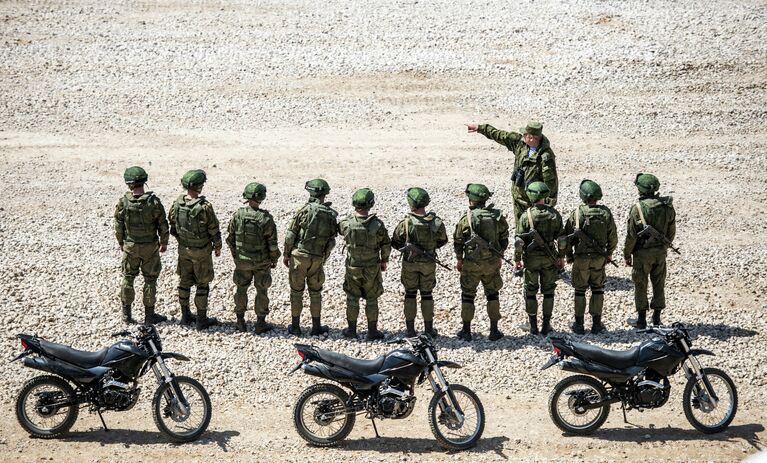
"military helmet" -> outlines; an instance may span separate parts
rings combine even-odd
[[[430,203],[430,197],[427,191],[419,187],[412,187],[407,190],[406,194],[408,203],[410,207],[415,209],[425,207]]]
[[[141,183],[145,183],[148,179],[148,175],[146,171],[141,167],[137,166],[133,166],[126,169],[124,173],[124,180],[126,184]]]
[[[375,203],[375,199],[372,190],[367,188],[363,188],[355,191],[352,196],[352,205],[356,208],[369,209],[373,207]]]
[[[601,188],[597,183],[593,181],[588,179],[584,179],[580,184],[579,189],[579,193],[580,197],[584,202],[593,201],[597,201],[601,199],[603,195]]]
[[[541,136],[542,134],[543,125],[539,122],[534,120],[530,120],[525,127],[521,128],[520,131],[524,134],[529,134],[535,136]]]
[[[638,188],[639,192],[644,194],[653,193],[659,189],[660,185],[659,179],[655,175],[649,174],[640,173],[636,176],[634,184]]]
[[[485,185],[481,184],[468,184],[465,190],[465,193],[470,201],[479,202],[485,202],[489,197],[493,195]]]
[[[545,183],[540,181],[536,181],[529,184],[526,189],[526,194],[530,201],[534,203],[540,200],[548,197],[550,193],[550,189]]]
[[[263,201],[266,196],[266,187],[261,184],[256,182],[252,182],[247,185],[244,190],[243,194],[243,198],[250,200]]]
[[[305,189],[309,192],[312,197],[315,197],[327,195],[330,191],[330,186],[325,180],[317,178],[319,179],[315,179],[307,181],[305,185]]]
[[[198,169],[194,170],[187,171],[181,179],[181,183],[184,188],[193,189],[201,189],[207,179],[206,174],[203,170]]]

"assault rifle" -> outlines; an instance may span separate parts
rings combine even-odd
[[[574,237],[585,242],[590,248],[596,249],[598,253],[604,257],[614,266],[618,269],[618,265],[615,262],[611,260],[610,255],[587,233],[581,228],[576,228],[572,234],[567,236],[568,241]]]
[[[492,247],[489,242],[474,232],[471,237],[464,243],[464,247],[474,247],[473,253],[477,253],[482,250],[486,249],[498,257],[499,257],[505,262],[513,267],[514,263],[504,257],[504,254],[500,251]]]
[[[662,242],[670,249],[676,253],[676,254],[681,255],[681,252],[676,248],[675,248],[670,240],[651,225],[648,224],[643,226],[645,227],[636,235],[640,238],[651,237]]]
[[[529,245],[527,246],[527,250],[542,249],[557,269],[557,273],[561,273],[565,270],[557,265],[559,258],[551,249],[537,230],[532,229],[526,233],[519,235],[519,237],[526,241],[531,240]]]
[[[409,243],[401,248],[396,249],[404,255],[406,260],[412,262],[412,258],[419,256],[423,256],[440,266],[448,270],[452,270],[450,267],[443,263],[435,256],[427,252],[420,247],[412,243]]]

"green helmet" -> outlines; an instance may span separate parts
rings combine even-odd
[[[374,206],[375,202],[374,194],[370,189],[366,188],[362,188],[355,191],[352,197],[352,205],[356,208],[370,209]]]
[[[530,201],[534,203],[540,200],[548,197],[550,193],[550,189],[545,183],[540,181],[536,181],[529,184],[526,189],[526,194]]]
[[[413,187],[408,189],[406,194],[408,203],[410,207],[415,209],[425,207],[430,203],[430,197],[427,191],[421,188],[417,187]]]
[[[250,200],[263,201],[266,196],[266,187],[261,184],[256,182],[252,182],[247,185],[244,190],[243,194],[243,198]]]
[[[321,179],[314,179],[306,182],[305,189],[309,192],[312,197],[315,197],[327,195],[330,191],[330,186],[325,180]]]
[[[485,202],[489,197],[493,195],[485,185],[481,184],[468,184],[465,190],[465,193],[470,201],[479,202]]]
[[[126,184],[141,183],[145,183],[148,179],[148,175],[145,170],[141,167],[137,166],[133,166],[126,169],[124,173],[124,179]]]
[[[202,170],[196,169],[198,170],[191,170],[185,173],[181,180],[181,183],[184,188],[193,189],[201,189],[203,185],[207,180],[206,173]]]
[[[579,193],[580,197],[584,202],[593,201],[597,201],[601,199],[603,195],[601,188],[597,183],[593,181],[588,179],[584,179],[581,183],[579,189]]]
[[[636,176],[634,184],[638,189],[640,193],[645,194],[653,193],[659,190],[660,184],[659,180],[655,175],[649,174],[640,173]]]

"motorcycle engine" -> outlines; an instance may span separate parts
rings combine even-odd
[[[415,397],[408,392],[403,385],[399,384],[393,385],[388,379],[379,387],[377,407],[381,415],[386,418],[398,419],[407,417],[413,410],[415,402]]]
[[[635,401],[637,406],[643,408],[656,408],[665,404],[669,397],[670,393],[670,385],[668,379],[648,371],[642,378],[639,378],[635,384]]]
[[[107,374],[102,379],[100,383],[99,399],[100,405],[109,409],[123,411],[131,409],[134,406],[138,399],[140,389],[133,387],[126,383],[116,380],[111,374]]]

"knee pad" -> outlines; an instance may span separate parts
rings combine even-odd
[[[473,304],[476,296],[473,294],[462,293],[461,297],[462,301],[462,303]]]
[[[144,286],[147,287],[151,288],[155,288],[157,284],[157,278],[145,278],[144,281]]]
[[[554,299],[554,294],[544,294],[543,297],[544,301],[546,299]]]
[[[206,286],[197,286],[195,294],[197,296],[204,296],[208,295],[209,291],[209,286],[205,285]]]
[[[586,292],[585,290],[574,290],[574,294],[576,297],[581,296],[585,296]]]
[[[132,287],[134,286],[135,278],[137,277],[133,276],[124,276],[123,279],[123,284],[126,286]]]
[[[417,296],[418,291],[416,290],[405,290],[405,299],[415,299]]]
[[[604,288],[602,287],[591,287],[592,294],[594,295],[603,294],[604,292]]]
[[[420,291],[422,301],[424,301],[433,300],[433,296],[431,291]]]
[[[493,301],[495,301],[499,300],[499,292],[488,292],[490,293],[486,293],[486,298],[488,302]]]

